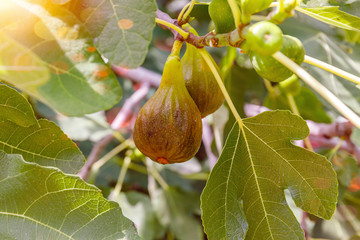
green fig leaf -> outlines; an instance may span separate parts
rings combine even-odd
[[[301,8],[299,7],[295,9],[318,20],[326,23],[330,25],[344,29],[360,32],[360,18],[345,12],[341,11],[338,6],[323,6],[325,7],[307,8]]]
[[[36,124],[38,124],[31,106],[24,97],[15,90],[5,85],[0,85],[0,120],[7,120],[12,122],[23,127],[27,127]]]
[[[1,184],[0,193],[0,239],[73,239],[140,239],[137,234],[135,229],[131,222],[123,216],[120,208],[116,203],[108,201],[103,197],[100,190],[95,187],[88,184],[76,176],[66,175],[57,169],[49,167],[42,167],[37,164],[25,162],[20,155],[9,155],[0,151],[0,180]]]
[[[293,145],[291,141],[305,138],[309,133],[306,122],[299,117],[287,111],[277,111],[273,112],[265,112],[254,117],[243,120],[242,130],[237,122],[231,131],[219,160],[212,171],[201,197],[201,205],[205,230],[210,240],[211,239],[305,239],[304,233],[289,207],[285,198],[284,189],[288,189],[296,205],[307,212],[326,219],[330,219],[336,208],[337,194],[337,182],[336,175],[330,162],[324,157],[308,150]]]
[[[4,129],[0,133],[0,149],[9,154],[21,154],[26,161],[30,162],[34,162],[44,166],[53,166],[58,168],[67,173],[77,173],[85,162],[85,158],[78,148],[61,130],[56,124],[44,119],[37,121],[29,103],[16,91],[4,85],[0,85],[0,102],[4,101],[18,105],[18,109],[27,114],[18,114],[19,112],[0,111],[0,129]],[[29,126],[28,122],[35,123]]]
[[[115,75],[104,61],[93,45],[93,40],[85,26],[79,21],[75,15],[64,7],[52,3],[48,1],[41,1],[9,0],[5,6],[0,8],[0,79],[10,84],[45,103],[60,112],[70,116],[79,116],[110,108],[121,100],[122,91]]]
[[[129,68],[135,68],[141,65],[146,57],[150,43],[152,39],[152,33],[155,26],[155,19],[157,7],[155,0],[119,0],[103,1],[100,5],[98,1],[86,0],[84,1],[74,1],[72,8],[75,13],[83,22],[89,30],[92,36],[97,39],[95,45],[99,51],[103,55],[113,64]]]

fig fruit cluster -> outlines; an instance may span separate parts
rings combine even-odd
[[[246,41],[243,45],[243,47],[249,55],[253,66],[257,73],[263,78],[273,82],[281,82],[289,78],[293,75],[292,71],[272,57],[275,52],[279,51],[299,65],[303,63],[305,55],[305,50],[301,41],[294,37],[287,35],[283,35],[279,27],[272,23],[264,21],[253,24],[250,26],[246,34]]]
[[[224,98],[214,76],[197,48],[188,44],[184,57],[180,60],[179,56],[175,54],[171,54],[168,58],[164,67],[161,83],[154,95],[146,102],[139,112],[135,123],[133,135],[135,144],[140,151],[154,161],[162,164],[177,163],[183,162],[192,158],[197,152],[200,146],[202,138],[202,117],[212,113],[218,109],[223,102]]]
[[[250,58],[254,68],[259,75],[265,79],[274,82],[280,82],[285,80],[292,76],[293,72],[286,67],[271,56],[265,56],[255,52],[250,52]],[[305,53],[304,48],[300,40],[294,37],[286,35],[283,35],[282,44],[280,51],[281,52],[293,61],[299,65],[303,64]]]

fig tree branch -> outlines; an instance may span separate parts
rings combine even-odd
[[[150,83],[146,82],[142,83],[141,87],[136,91],[132,95],[132,96],[127,99],[119,112],[111,124],[111,128],[115,130],[120,129],[123,125],[123,124],[133,113],[133,109],[140,101],[146,97],[149,91],[150,85]]]
[[[231,32],[223,34],[216,34],[211,32],[203,36],[197,36],[190,32],[186,29],[183,30],[179,25],[177,19],[172,19],[169,15],[165,13],[160,10],[157,10],[156,18],[159,25],[160,26],[165,29],[169,29],[174,35],[175,39],[185,41],[197,47],[197,48],[201,48],[205,46],[217,47],[230,46],[236,47],[240,47],[244,39],[241,35],[241,29],[246,26],[240,25],[238,29],[236,29]]]

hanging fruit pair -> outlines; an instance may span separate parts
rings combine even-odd
[[[219,95],[213,81],[217,84],[215,79],[211,78],[212,73],[195,47],[188,45],[185,54],[181,62],[178,53],[181,47],[181,42],[175,41],[172,53],[166,61],[160,85],[158,89],[155,93],[142,108],[137,117],[134,128],[133,136],[135,144],[140,151],[154,161],[162,164],[177,163],[186,161],[192,158],[196,153],[200,147],[202,135],[202,124],[201,117],[209,114],[215,111],[220,106],[223,101],[223,97]],[[206,91],[215,91],[216,96],[211,92]],[[216,102],[211,98],[217,97]],[[189,95],[188,89],[193,94]],[[183,71],[185,74],[185,82]]]

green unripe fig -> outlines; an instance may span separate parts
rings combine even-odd
[[[299,94],[301,90],[301,86],[300,82],[298,78],[294,73],[292,76],[285,80],[279,83],[279,87],[285,92],[293,95],[294,96],[298,95]]]
[[[293,72],[286,67],[271,56],[266,56],[257,54],[253,52],[249,55],[254,68],[259,75],[264,78],[270,81],[275,82],[280,82],[292,76]],[[282,47],[280,51],[292,60],[300,66],[304,60],[305,52],[303,45],[300,40],[292,36],[284,35],[283,40]]]
[[[201,54],[200,55],[199,49],[190,44],[187,44],[187,48],[185,54],[181,60],[183,67],[183,71],[185,83],[187,89],[190,95],[193,99],[197,106],[200,111],[202,118],[216,111],[222,104],[224,100],[224,97],[218,84],[211,70]],[[206,52],[213,62],[216,67],[217,65],[213,60],[209,53]],[[219,68],[217,68],[218,73],[220,74]]]
[[[228,0],[213,0],[210,4],[208,9],[210,17],[214,23],[215,27],[215,32],[218,33],[226,33],[230,32],[236,28],[234,21],[234,18],[230,7],[227,1]]]
[[[251,15],[258,12],[262,11],[268,8],[273,1],[274,0],[240,0],[240,6],[242,14],[247,15]]]
[[[265,21],[261,21],[254,24],[250,27],[247,33],[246,38],[246,43],[247,49],[251,52],[257,53],[257,54],[269,56],[280,50],[282,46],[283,37],[281,29],[276,25],[270,22]]]
[[[135,144],[140,151],[154,161],[163,164],[183,162],[192,158],[196,153],[200,147],[202,136],[202,124],[200,111],[186,89],[182,69],[182,65],[178,56],[170,55],[165,65],[161,82],[159,88],[140,110],[135,123],[133,135]]]

